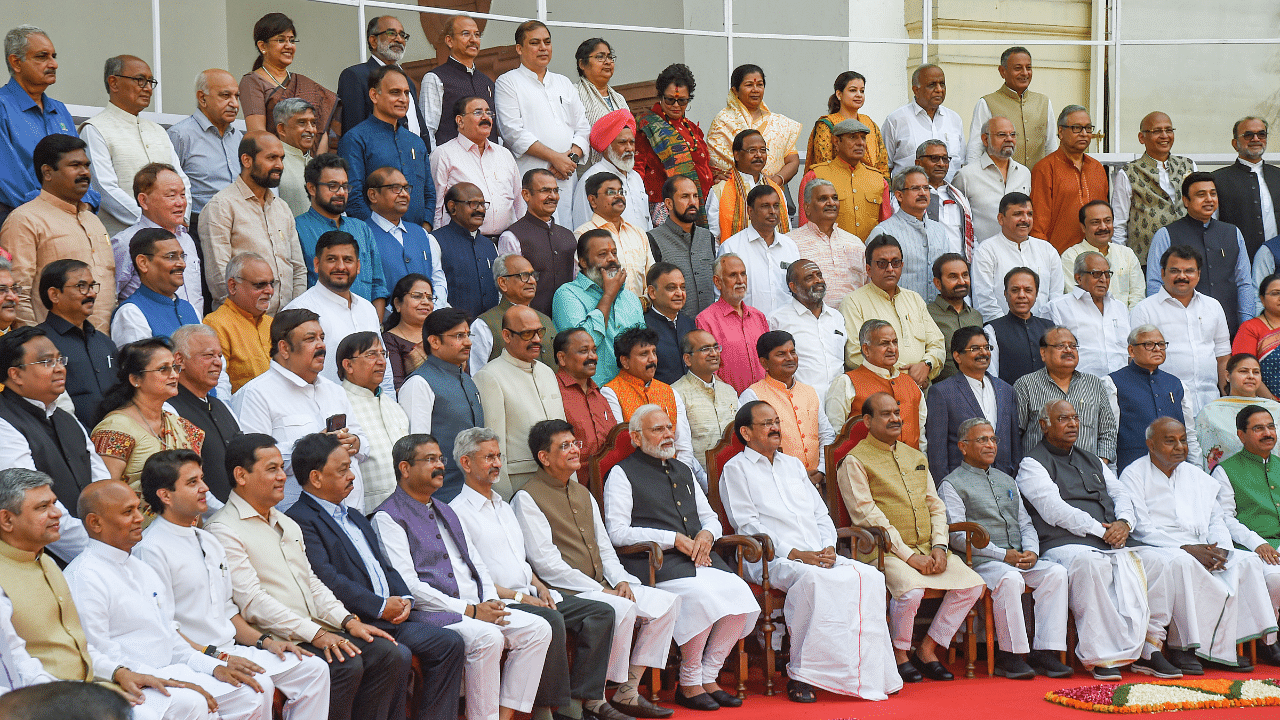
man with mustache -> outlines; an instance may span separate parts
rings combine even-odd
[[[865,245],[861,239],[838,226],[840,202],[835,186],[828,180],[815,179],[805,185],[803,199],[807,221],[787,235],[796,245],[800,256],[817,265],[829,286],[823,300],[830,308],[837,309],[844,297],[867,282],[865,267]]]
[[[928,174],[922,167],[913,165],[893,177],[892,187],[899,208],[894,214],[877,225],[868,236],[869,241],[883,234],[900,240],[904,254],[900,285],[919,294],[928,302],[936,298],[937,290],[929,281],[929,269],[943,254],[964,252],[963,244],[952,240],[939,222],[927,215],[932,192]]]
[[[537,466],[527,446],[528,430],[539,421],[550,419],[565,419],[564,406],[554,371],[542,361],[544,342],[549,343],[547,329],[535,310],[523,305],[512,305],[502,314],[501,327],[504,349],[497,357],[475,373],[474,379],[489,428],[498,434],[504,461],[499,480],[493,489],[507,500],[537,472]]]
[[[225,371],[232,392],[237,392],[246,383],[267,371],[270,364],[270,336],[272,317],[266,311],[278,285],[269,263],[256,253],[239,253],[228,262],[226,276],[227,299],[214,311],[205,316],[203,323],[216,330],[226,361]]]
[[[185,283],[186,253],[172,232],[161,228],[145,228],[134,234],[130,241],[129,254],[141,284],[118,308],[112,320],[112,338],[120,348],[127,343],[156,336],[168,337],[182,325],[200,323],[200,316],[187,300],[178,296],[177,292]]]
[[[589,136],[592,149],[602,154],[602,158],[583,173],[582,178],[589,178],[600,172],[610,173],[621,179],[627,204],[622,216],[634,226],[646,232],[653,227],[649,212],[643,177],[635,169],[636,119],[628,108],[621,108],[608,113],[595,123]],[[575,228],[588,221],[593,213],[584,186],[580,185],[573,201],[573,221]]]
[[[565,419],[571,424],[575,437],[582,439],[582,456],[589,457],[597,453],[610,432],[618,423],[607,401],[593,378],[598,364],[597,346],[591,333],[579,327],[565,329],[555,336],[553,347],[557,369],[556,374],[565,411]]]
[[[291,642],[326,661],[330,677],[329,720],[371,719],[392,720],[403,718],[406,687],[410,674],[411,659],[408,646],[396,643],[386,630],[358,619],[319,577],[306,552],[300,524],[279,509],[286,485],[299,485],[285,474],[286,461],[271,436],[251,431],[234,439],[228,446],[226,465],[235,485],[227,504],[210,518],[205,527],[224,547],[232,589],[232,596],[245,621],[262,632],[255,646],[265,648],[268,643]],[[440,720],[456,718],[459,683],[459,643],[455,641],[451,662],[441,663],[430,676],[444,688],[432,697]]]
[[[97,408],[104,394],[116,381],[115,345],[106,334],[97,330],[90,320],[101,286],[94,281],[91,267],[80,260],[63,259],[50,262],[41,272],[37,291],[49,316],[39,325],[67,360],[67,379],[66,392],[72,402],[77,419],[88,428],[94,426],[99,419]]]
[[[73,259],[85,263],[92,273],[87,283],[98,284],[92,295],[103,300],[90,305],[88,318],[99,332],[108,333],[111,315],[115,307],[115,263],[108,234],[103,224],[83,200],[90,189],[91,174],[85,141],[72,135],[50,134],[36,143],[32,155],[41,186],[39,194],[13,211],[0,227],[0,246],[12,256],[12,277],[24,290],[18,294],[17,321],[30,326],[44,320],[49,306],[42,301],[37,303],[31,292],[46,265],[61,259]]]
[[[869,128],[856,119],[848,119],[836,124],[832,129],[834,157],[830,162],[813,165],[801,179],[801,194],[809,198],[807,188],[814,179],[829,181],[836,190],[838,200],[836,225],[864,241],[878,223],[887,219],[893,214],[890,197],[890,185],[879,173],[863,166]],[[807,209],[802,206],[799,219],[802,224],[808,222]]]
[[[378,244],[368,222],[345,215],[349,194],[348,165],[339,155],[326,153],[310,159],[301,172],[305,183],[304,200],[309,197],[307,210],[297,215],[295,222],[307,268],[308,286],[313,287],[318,279],[315,269],[316,244],[320,236],[332,230],[340,230],[351,235],[359,245],[360,268],[351,286],[351,292],[371,302],[381,319],[390,292]]]
[[[970,139],[966,149],[965,167],[980,160],[984,151],[988,152],[991,146],[986,137],[991,122],[998,117],[1018,119],[1016,125],[1010,121],[1009,128],[1014,137],[1022,136],[1022,145],[1016,154],[1005,155],[1025,168],[1031,166],[1058,147],[1058,138],[1047,131],[1053,124],[1054,114],[1051,100],[1043,94],[1028,90],[1033,77],[1032,56],[1026,47],[1014,46],[1002,52],[997,70],[1004,82],[997,90],[981,97],[975,105],[969,129]],[[1029,186],[1029,172],[1026,179]]]
[[[225,271],[230,258],[243,252],[254,252],[270,264],[275,278],[280,282],[278,290],[269,300],[267,313],[275,314],[307,289],[307,275],[293,214],[286,203],[271,191],[279,186],[283,171],[284,146],[274,134],[264,131],[253,131],[245,134],[238,149],[241,172],[233,183],[216,194],[200,213],[199,237],[204,251],[204,267],[206,278],[215,306],[225,300],[227,292]]]
[[[17,315],[18,289],[15,285],[12,275],[12,264],[6,259],[0,257],[0,337],[14,329]]]
[[[1104,200],[1091,200],[1080,209],[1078,216],[1084,231],[1084,239],[1063,252],[1061,256],[1064,274],[1064,291],[1069,294],[1077,287],[1073,271],[1076,257],[1086,252],[1099,252],[1107,261],[1112,272],[1110,294],[1130,310],[1146,297],[1145,278],[1141,262],[1145,262],[1145,256],[1140,259],[1131,248],[1114,241],[1114,220],[1111,205]]]
[[[321,374],[326,362],[325,335],[318,315],[309,309],[297,308],[283,310],[273,318],[271,330],[271,364],[268,371],[246,384],[232,397],[232,407],[244,433],[263,433],[276,438],[282,446],[283,468],[290,481],[284,485],[282,498],[274,503],[286,509],[295,502],[300,492],[300,483],[292,482],[294,475],[289,458],[293,443],[304,435],[325,431],[330,419],[344,419],[346,425],[332,432],[357,462],[366,458],[363,431],[342,387]],[[348,496],[348,502],[359,509],[363,503],[363,484],[358,465],[353,467],[357,489]]]
[[[972,212],[969,199],[947,180],[951,159],[945,142],[936,138],[923,141],[916,151],[916,166],[924,169],[930,188],[926,215],[942,227],[951,246],[959,249],[967,258],[972,257],[976,239]]]
[[[1031,234],[1046,239],[1060,253],[1080,241],[1083,235],[1072,220],[1084,204],[1094,199],[1106,200],[1109,196],[1109,182],[1106,169],[1098,160],[1085,154],[1094,138],[1094,127],[1088,110],[1080,105],[1067,105],[1060,113],[1057,120],[1057,134],[1060,146],[1032,166],[1032,190],[1030,194],[1037,211]]]
[[[505,348],[505,337],[501,331],[504,314],[513,306],[532,307],[532,302],[537,296],[539,274],[525,258],[518,254],[502,254],[493,261],[493,275],[502,300],[496,305],[488,309],[472,322],[472,338],[473,346],[468,368],[473,377],[489,362],[497,358]],[[534,309],[543,328],[542,338],[554,338],[558,330],[551,318]],[[538,360],[550,367],[556,362],[549,342],[544,342]]]
[[[480,188],[468,182],[463,182],[450,187],[444,195],[443,203],[451,220],[448,224],[435,230],[430,237],[439,243],[441,266],[452,288],[449,297],[449,304],[477,317],[500,301],[493,271],[493,261],[497,258],[496,247],[491,237],[483,235],[480,231],[487,214],[489,204]]]
[[[1251,548],[1263,562],[1263,570],[1268,590],[1274,600],[1280,593],[1280,553],[1275,549],[1280,543],[1280,511],[1270,499],[1273,467],[1270,462],[1277,440],[1274,418],[1269,411],[1258,405],[1249,405],[1242,408],[1236,416],[1237,435],[1243,444],[1242,450],[1218,463],[1211,475],[1219,482],[1217,501],[1222,508],[1224,520],[1234,543],[1245,549]],[[1259,641],[1257,648],[1259,662],[1273,666],[1280,665],[1280,650],[1273,635],[1269,642]]]
[[[580,236],[586,232],[595,229],[604,229],[613,237],[617,250],[618,259],[627,276],[626,288],[637,296],[643,296],[645,276],[654,259],[643,229],[648,223],[640,226],[634,225],[624,214],[629,203],[623,181],[614,172],[604,171],[587,177],[583,184],[588,202],[592,213],[587,221],[577,226],[573,234]]]
[[[391,455],[393,443],[409,432],[409,420],[407,414],[397,401],[395,394],[384,392],[381,386],[387,371],[388,359],[382,337],[375,331],[359,331],[347,335],[338,345],[335,354],[338,377],[369,443],[364,460],[360,462],[364,491],[363,508],[374,508],[393,492],[396,484],[396,477]]]
[[[305,213],[311,206],[305,182],[305,168],[316,148],[318,133],[315,107],[304,99],[295,97],[282,100],[276,104],[272,112],[275,132],[283,144],[285,153],[283,174],[277,193],[286,203],[295,216]]]
[[[738,407],[738,395],[730,385],[715,375],[720,366],[722,349],[713,335],[706,330],[697,329],[685,334],[681,341],[682,360],[688,371],[671,386],[685,402],[694,457],[705,458],[707,450],[718,444],[726,427],[731,423]]]
[[[1010,192],[1031,193],[1031,171],[1013,157],[1019,153],[1018,133],[1011,119],[997,115],[981,124],[980,136],[972,130],[971,149],[975,140],[980,143],[981,153],[971,156],[953,179],[955,187],[968,199],[972,212],[972,220],[975,239],[979,241],[1001,232],[996,219],[1000,199]]]
[[[763,400],[782,412],[782,447],[786,453],[801,460],[815,486],[825,479],[825,456],[822,450],[834,440],[836,433],[822,406],[822,399],[814,388],[796,380],[798,358],[793,337],[785,331],[769,331],[760,336],[756,343],[756,354],[766,373],[765,377],[748,387],[739,398],[740,405],[755,400]]]
[[[990,371],[1006,382],[1012,384],[1022,377],[1044,367],[1044,362],[1036,348],[1041,337],[1053,326],[1053,322],[1047,318],[1031,314],[1038,297],[1040,277],[1036,271],[1026,267],[1015,267],[1006,273],[1003,280],[1005,300],[1009,307],[1009,313],[984,325],[984,331],[992,342]]]
[[[649,308],[644,315],[646,326],[658,335],[657,351],[658,361],[656,379],[671,385],[684,375],[680,343],[684,335],[696,328],[693,318],[683,312],[686,299],[685,276],[679,268],[671,263],[658,262],[650,267],[646,275],[646,295],[649,301]]]
[[[832,382],[843,370],[843,355],[845,340],[842,316],[823,302],[827,293],[827,283],[823,272],[817,264],[807,259],[800,259],[790,265],[786,273],[792,300],[789,304],[777,307],[768,317],[770,329],[786,331],[795,338],[799,363],[796,373],[797,380],[812,387],[820,394],[825,394]]]
[[[1155,232],[1147,257],[1146,290],[1149,297],[1160,290],[1162,269],[1156,262],[1169,247],[1182,246],[1192,248],[1202,259],[1198,283],[1193,283],[1197,290],[1215,299],[1221,306],[1233,335],[1241,323],[1248,321],[1257,314],[1255,302],[1258,298],[1254,282],[1264,278],[1275,270],[1275,256],[1270,249],[1278,247],[1274,242],[1264,253],[1261,249],[1257,252],[1255,274],[1251,275],[1249,256],[1241,229],[1212,217],[1219,206],[1214,175],[1204,172],[1191,172],[1182,182],[1182,200],[1188,213]]]
[[[431,167],[437,193],[446,193],[449,188],[461,182],[468,182],[480,188],[490,205],[480,232],[492,238],[504,233],[518,217],[523,209],[520,172],[511,151],[489,139],[494,123],[494,115],[490,101],[483,97],[467,96],[460,99],[448,110],[454,114],[458,133],[453,139],[437,145],[432,154]],[[437,228],[445,224],[446,208],[442,204],[437,206],[434,223]]]
[[[791,299],[787,288],[786,269],[800,258],[797,246],[779,227],[785,209],[781,194],[768,185],[755,187],[747,195],[746,204],[750,225],[722,241],[719,253],[734,253],[741,259],[751,280],[744,300],[767,316],[777,308],[790,304]]]
[[[762,134],[757,130],[749,128],[738,133],[734,138],[732,149],[734,160],[734,171],[727,180],[719,181],[709,192],[707,202],[707,217],[711,233],[721,243],[750,225],[748,210],[748,195],[750,191],[762,186],[772,187],[776,191],[779,202],[779,220],[784,234],[788,231],[787,218],[788,214],[783,197],[784,193],[774,180],[764,175],[763,170],[768,158],[767,144]]]
[[[1162,251],[1158,266],[1153,262],[1151,269],[1159,268],[1164,284],[1130,312],[1131,326],[1150,324],[1158,328],[1170,345],[1170,353],[1163,368],[1182,381],[1192,399],[1191,407],[1196,414],[1207,403],[1219,397],[1226,381],[1226,363],[1230,356],[1230,322],[1219,300],[1197,289],[1198,282],[1204,272],[1204,256],[1192,247],[1177,244]]]
[[[191,184],[190,215],[189,229],[198,247],[199,214],[214,195],[232,183],[239,172],[238,146],[245,133],[233,125],[240,111],[238,80],[223,69],[211,68],[198,73],[195,83],[196,112],[170,126],[167,132]]]
[[[530,305],[540,312],[551,316],[554,295],[559,288],[577,277],[576,248],[577,241],[572,231],[556,223],[555,214],[560,202],[560,191],[555,175],[548,170],[539,168],[525,172],[521,180],[520,198],[527,211],[525,215],[510,226],[498,239],[497,248],[499,255],[517,254],[526,258],[538,273],[540,280]]]
[[[178,296],[190,303],[200,318],[205,314],[204,278],[200,262],[197,241],[192,235],[185,219],[188,203],[183,184],[184,180],[175,167],[162,163],[150,163],[139,169],[132,179],[132,190],[141,210],[141,218],[134,224],[113,236],[112,243],[116,264],[117,300],[122,303],[134,293],[141,283],[129,252],[130,241],[141,229],[160,228],[174,234],[186,255],[182,286],[177,289]]]
[[[1066,294],[1053,299],[1048,306],[1047,317],[1056,324],[1070,328],[1080,341],[1080,371],[1101,376],[1107,375],[1123,367],[1126,361],[1124,339],[1128,333],[1130,326],[1127,308],[1108,291],[1113,273],[1106,257],[1096,251],[1077,254],[1074,264],[1074,277],[1076,287]]]
[[[436,147],[448,142],[459,134],[456,118],[449,115],[459,99],[466,97],[481,97],[488,101],[491,108],[495,107],[495,84],[493,79],[475,64],[481,48],[482,30],[479,24],[487,21],[463,15],[454,15],[444,19],[440,35],[441,40],[448,49],[448,57],[422,77],[422,100],[425,122],[424,131],[429,130]],[[495,122],[487,137],[491,143],[498,143],[498,129]]]
[[[749,286],[745,262],[735,253],[720,253],[712,264],[713,278],[719,299],[696,317],[697,326],[713,335],[723,352],[717,375],[732,387],[735,393],[740,393],[753,383],[764,377],[764,371],[755,355],[755,343],[761,335],[770,329],[765,314],[744,302]]]
[[[898,338],[893,326],[884,320],[872,319],[864,323],[859,334],[859,342],[862,347],[863,361],[862,365],[837,377],[825,394],[824,407],[832,427],[843,427],[851,415],[857,417],[864,402],[873,394],[881,392],[889,394],[899,403],[904,418],[900,440],[911,447],[923,451],[929,450],[925,432],[928,410],[921,388],[896,367],[898,358]]]
[[[629,420],[630,437],[637,450],[612,468],[605,483],[604,512],[610,540],[617,546],[653,541],[663,549],[664,562],[653,586],[681,596],[681,613],[672,636],[683,653],[676,704],[699,711],[742,706],[742,700],[724,691],[715,681],[726,659],[738,640],[753,632],[760,609],[749,588],[711,547],[722,534],[720,522],[688,468],[676,460],[676,431],[665,410],[654,403],[637,408]],[[628,555],[621,560],[633,575],[644,572],[647,558]]]
[[[714,239],[706,228],[697,224],[701,205],[697,182],[682,175],[674,175],[662,184],[662,193],[666,219],[663,223],[647,233],[651,252],[656,262],[667,262],[679,268],[688,287],[690,316],[694,317],[712,304],[715,300],[712,264],[716,254]]]
[[[342,101],[342,127],[345,132],[356,126],[373,113],[373,103],[368,94],[368,76],[378,68],[385,65],[399,66],[406,50],[407,42],[410,38],[399,19],[390,15],[371,17],[366,28],[366,42],[370,55],[365,62],[347,67],[339,75],[337,94]],[[416,87],[411,82],[409,106],[405,119],[409,130],[431,145],[431,133],[424,116],[424,108]]]
[[[997,219],[1001,228],[1001,233],[981,242],[975,250],[972,269],[974,306],[989,322],[1002,316],[1009,311],[1007,302],[999,291],[1002,278],[1015,267],[1027,267],[1035,271],[1038,277],[1037,297],[1031,311],[1039,315],[1047,315],[1048,304],[1063,294],[1064,270],[1059,252],[1048,241],[1032,236],[1035,215],[1031,198],[1021,193],[1010,193],[1001,199]]]
[[[612,348],[616,337],[629,327],[644,326],[643,312],[638,296],[626,290],[628,275],[619,261],[617,247],[613,236],[606,229],[591,229],[579,235],[576,251],[580,273],[575,279],[556,290],[553,300],[553,320],[558,328],[582,327],[590,333],[598,348]],[[618,367],[614,353],[606,351],[599,360],[593,377],[597,384],[607,383],[617,375]]]
[[[996,442],[996,453],[989,464],[1012,477],[1022,456],[1021,431],[1018,425],[1016,398],[1012,386],[988,372],[992,352],[989,338],[980,326],[965,326],[953,333],[951,354],[958,369],[957,374],[933,386],[926,397],[926,412],[933,420],[926,424],[921,420],[927,442],[926,452],[934,481],[939,483],[964,462],[963,448],[957,445],[963,438],[959,427],[972,418],[981,418],[991,426]]]
[[[1039,354],[1044,367],[1018,379],[1013,385],[1018,405],[1018,424],[1022,431],[1022,446],[1024,453],[1036,446],[1043,437],[1042,423],[1038,422],[1040,412],[1050,400],[1065,399],[1078,409],[1080,426],[1073,444],[1082,450],[1097,456],[1105,463],[1112,465],[1116,462],[1117,420],[1107,400],[1107,391],[1100,377],[1078,371],[1079,345],[1071,329],[1052,325],[1039,339]]]
[[[883,700],[902,689],[902,680],[892,667],[893,655],[886,620],[884,576],[872,566],[836,553],[837,532],[818,489],[812,484],[800,460],[780,450],[782,439],[780,415],[766,402],[744,402],[734,418],[734,433],[747,448],[725,463],[721,485],[725,510],[732,527],[741,534],[768,534],[775,547],[774,559],[768,562],[769,581],[786,592],[784,610],[791,647],[787,693],[790,701],[806,703],[817,702],[813,687],[870,700]],[[748,579],[757,583],[762,579],[762,563],[747,564]]]
[[[1213,172],[1213,176],[1219,193],[1220,206],[1218,216],[1221,221],[1237,226],[1244,236],[1249,257],[1253,257],[1266,241],[1280,234],[1277,228],[1280,220],[1280,169],[1263,161],[1266,150],[1269,125],[1267,120],[1253,116],[1247,116],[1233,123],[1231,144],[1238,154],[1236,161]]]
[[[1175,138],[1175,130],[1171,118],[1163,112],[1153,111],[1141,119],[1138,140],[1146,149],[1141,157],[1123,166],[1116,175],[1111,192],[1111,204],[1115,214],[1115,235],[1118,242],[1131,248],[1140,257],[1145,257],[1151,238],[1157,230],[1185,214],[1186,210],[1177,200],[1183,178],[1198,169],[1194,160],[1171,154]]]
[[[963,255],[956,253],[946,253],[933,262],[933,284],[938,293],[937,297],[927,305],[927,310],[944,337],[944,352],[947,359],[934,382],[941,382],[956,373],[957,368],[952,356],[951,338],[960,327],[982,326],[982,315],[967,303],[970,292],[970,265]]]
[[[938,65],[926,63],[916,67],[911,76],[911,88],[914,100],[890,113],[883,124],[882,131],[893,174],[903,172],[914,164],[917,149],[925,140],[936,139],[946,143],[951,160],[947,181],[951,181],[957,172],[965,163],[966,149],[963,124],[959,115],[943,105],[947,95],[945,73]]]

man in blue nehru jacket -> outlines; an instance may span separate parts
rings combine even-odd
[[[144,228],[136,233],[130,241],[129,251],[141,284],[118,308],[112,320],[111,335],[119,348],[127,343],[155,336],[169,336],[182,325],[197,324],[202,320],[192,305],[177,295],[177,290],[183,286],[187,255],[173,233],[162,228]]]
[[[492,272],[493,261],[498,257],[494,240],[478,232],[486,216],[488,205],[480,188],[473,184],[464,182],[450,187],[443,200],[450,222],[432,233],[440,248],[442,268],[450,283],[449,304],[476,317],[498,304],[500,298]]]

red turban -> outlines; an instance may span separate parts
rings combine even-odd
[[[608,113],[595,123],[591,130],[589,139],[591,147],[598,152],[603,152],[617,137],[624,128],[631,128],[634,132],[636,128],[636,121],[630,110],[625,108]]]

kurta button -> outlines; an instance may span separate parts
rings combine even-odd
[[[452,573],[448,573],[448,577],[452,578],[455,575]]]
[[[680,506],[681,504],[681,502],[679,501],[677,501],[677,505]]]
[[[436,537],[438,538],[436,539],[442,539],[442,538],[441,534],[437,533]]]

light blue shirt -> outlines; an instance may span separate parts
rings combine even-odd
[[[618,374],[617,360],[613,351],[615,337],[627,328],[645,325],[642,308],[638,297],[623,287],[616,297],[607,319],[597,307],[604,290],[584,273],[580,273],[574,280],[559,287],[553,296],[552,317],[557,328],[562,330],[579,326],[592,335],[597,347],[598,357],[597,370],[592,379],[602,387]]]
[[[199,213],[215,194],[230,185],[241,171],[238,148],[244,133],[231,125],[222,135],[203,113],[198,112],[170,126],[167,131],[176,152],[191,183],[192,213]]]
[[[389,585],[385,574],[366,538],[359,528],[350,522],[347,514],[348,508],[344,505],[336,505],[320,498],[308,492],[308,496],[318,504],[324,511],[330,515],[351,541],[359,554],[373,585],[373,592],[384,598],[388,598],[390,594]],[[385,599],[382,607],[385,611]]]
[[[933,281],[932,268],[935,261],[942,255],[949,252],[963,253],[963,246],[953,242],[942,224],[927,217],[921,221],[899,209],[889,218],[877,225],[868,236],[867,241],[881,235],[890,235],[899,241],[903,256],[903,264],[899,287],[912,290],[921,295],[926,303],[933,302],[938,293]]]

